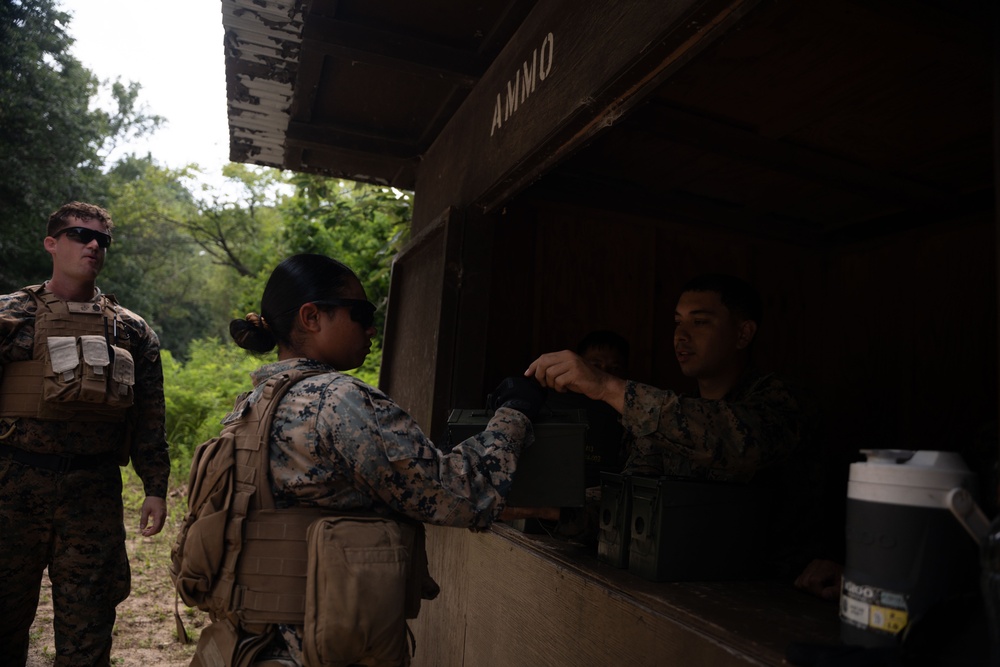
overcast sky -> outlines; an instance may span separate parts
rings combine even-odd
[[[135,81],[141,84],[140,100],[150,112],[166,118],[166,124],[149,138],[126,146],[125,152],[150,153],[161,165],[178,168],[190,163],[198,163],[207,174],[209,184],[214,186],[221,182],[221,167],[229,161],[228,132],[221,4],[218,0],[56,0],[62,10],[72,14],[68,32],[76,40],[72,53],[101,80]]]

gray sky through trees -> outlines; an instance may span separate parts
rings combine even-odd
[[[76,41],[70,52],[102,81],[116,79],[141,83],[140,101],[149,112],[166,118],[167,123],[153,134],[119,147],[111,154],[109,163],[126,153],[151,154],[156,161],[165,167],[178,168],[197,162],[205,173],[202,182],[216,188],[222,185],[221,167],[228,162],[229,148],[221,4],[206,0],[176,0],[166,3],[149,0],[57,0],[59,9],[73,15],[67,30]]]

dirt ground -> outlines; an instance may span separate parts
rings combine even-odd
[[[173,511],[162,533],[151,538],[143,538],[133,529],[127,543],[132,573],[132,593],[117,609],[117,620],[114,632],[111,664],[117,667],[187,667],[194,652],[194,643],[186,646],[178,641],[174,613],[175,593],[168,573],[169,553],[177,530],[178,512]],[[51,667],[54,662],[55,650],[52,623],[53,614],[50,584],[46,576],[32,631],[27,667]],[[207,622],[206,614],[197,610],[189,609],[179,602],[182,621],[190,638],[196,643],[201,627]],[[169,500],[172,511],[184,504],[184,498],[175,492]],[[126,498],[126,519],[138,517],[138,512],[131,512]]]

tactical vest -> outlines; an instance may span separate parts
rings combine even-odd
[[[128,334],[121,322],[118,305],[113,296],[103,295],[93,302],[66,302],[36,284],[23,290],[34,299],[36,306],[32,360],[4,364],[0,385],[0,417],[26,417],[44,420],[92,422],[122,422],[134,400],[134,360],[128,348]]]
[[[200,446],[193,461],[189,489],[189,513],[172,552],[171,576],[180,595],[189,604],[207,611],[214,622],[225,621],[255,635],[266,631],[273,624],[303,625],[311,606],[307,599],[309,529],[319,520],[330,517],[382,520],[371,512],[302,507],[276,509],[271,490],[269,444],[273,414],[282,396],[298,381],[318,372],[293,369],[268,380],[257,403],[246,409],[244,397],[237,401],[237,410],[245,410],[239,420],[227,426],[222,435]],[[405,612],[407,618],[416,618],[421,600],[436,597],[438,585],[429,577],[422,524],[399,517],[399,532],[409,555]],[[231,486],[213,487],[228,498],[203,498],[214,504],[219,518],[226,517],[223,527],[211,519],[211,532],[196,531],[191,521],[207,515],[201,507],[191,507],[193,489],[199,488],[198,477],[225,469],[225,449],[215,448],[219,460],[204,459],[221,438],[229,438],[233,449]],[[190,574],[216,568],[212,577],[199,583]],[[177,614],[179,637],[185,634]],[[186,565],[185,558],[195,559]]]
[[[223,588],[231,587],[231,620],[237,620],[242,627],[251,632],[261,632],[269,624],[302,625],[307,614],[307,574],[309,530],[320,518],[333,517],[380,520],[373,511],[354,511],[304,507],[276,509],[271,491],[269,447],[271,420],[262,420],[255,431],[237,437],[235,445],[236,477],[229,522],[225,529],[227,541],[242,539],[242,549],[227,552],[227,559],[233,559],[223,567],[224,579],[231,571],[232,579],[223,583]],[[405,608],[406,618],[415,618],[419,611],[421,599],[437,596],[436,586],[427,570],[423,524],[396,516],[401,536],[411,557]],[[277,389],[269,382],[260,400],[276,404],[287,388]],[[292,377],[288,388],[299,378]]]

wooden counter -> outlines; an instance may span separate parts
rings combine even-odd
[[[836,604],[801,593],[789,585],[772,582],[656,583],[598,562],[595,553],[578,544],[520,532],[500,523],[483,533],[427,526],[430,571],[443,589],[437,600],[425,602],[419,618],[411,624],[418,642],[413,667],[547,667],[695,665],[781,665],[790,642],[834,644],[838,641],[839,625]]]

